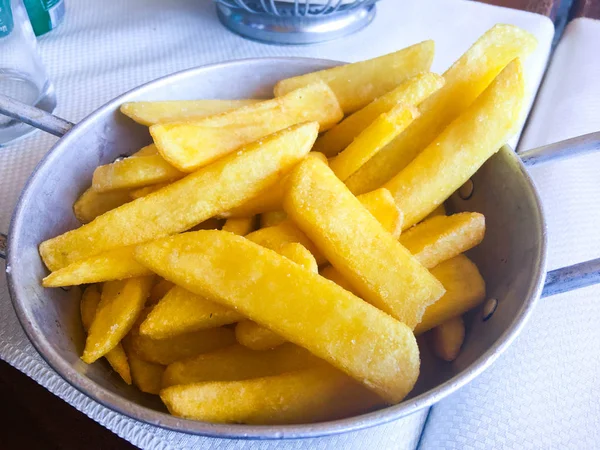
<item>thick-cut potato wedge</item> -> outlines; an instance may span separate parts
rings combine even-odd
[[[425,217],[445,200],[474,174],[488,158],[498,151],[514,132],[520,119],[524,101],[525,89],[521,63],[517,58],[507,66],[471,106],[453,122],[425,149],[407,166],[397,175],[385,184],[394,197],[399,208],[404,213],[405,219],[403,227],[408,228]]]
[[[90,326],[82,359],[86,363],[90,364],[105,355],[117,346],[134,325],[142,309],[151,289],[153,277],[140,277],[119,281],[111,281],[104,284],[100,301],[98,305],[94,319]]]
[[[151,155],[128,158],[105,165],[97,167],[94,172],[92,182],[92,188],[98,192],[104,192],[118,190],[138,188],[183,178],[186,174],[178,170],[168,163],[159,155]]]
[[[343,115],[335,96],[325,83],[317,83],[298,90],[276,99],[269,100],[197,121],[154,125],[150,127],[150,132],[159,151],[166,160],[181,171],[191,172],[268,135],[296,124],[313,121],[319,123],[321,132],[339,121]]]
[[[351,177],[346,182],[351,191],[358,194],[372,190],[383,185],[403,169],[453,121],[467,109],[509,62],[518,57],[524,57],[535,49],[537,41],[530,33],[511,25],[496,25],[488,31],[444,73],[445,85],[423,102],[419,107],[421,114],[404,132],[378,153]]]
[[[425,308],[440,298],[444,292],[442,285],[364,208],[360,202],[333,173],[326,165],[314,159],[304,159],[288,176],[286,182],[288,188],[284,200],[284,209],[302,231],[306,233],[331,263],[355,288],[364,299],[412,328],[420,321]]]
[[[481,276],[475,264],[462,254],[436,266],[431,272],[446,288],[446,294],[439,300],[427,308],[421,321],[414,330],[416,335],[420,334],[433,328],[454,317],[458,316],[479,305],[485,298],[485,282]]]
[[[305,348],[315,355],[331,363],[391,402],[400,402],[414,385],[419,373],[418,347],[411,329],[328,280],[307,270],[277,253],[231,233],[206,230],[168,237],[138,246],[135,257],[156,273],[197,294],[204,295],[237,311],[290,341]]]
[[[409,105],[403,103],[399,103],[389,111],[383,113],[378,117],[354,139],[352,143],[336,156],[330,160],[329,165],[338,178],[343,181],[347,179],[379,151],[404,130],[419,114],[417,109]]]
[[[397,239],[400,235],[402,229],[403,215],[396,205],[393,197],[389,191],[385,188],[381,188],[361,195],[357,197],[362,204],[377,220],[389,233]]]
[[[459,353],[464,341],[465,333],[465,327],[464,322],[461,316],[459,316],[448,320],[431,330],[430,339],[433,351],[441,359],[449,362],[455,360]]]
[[[159,123],[177,122],[182,121],[199,119],[204,117],[229,111],[238,108],[254,104],[260,101],[256,99],[244,99],[240,100],[182,100],[160,101],[145,101],[124,103],[120,108],[121,112],[135,121],[143,125],[150,126]]]
[[[312,355],[306,350],[290,343],[286,343],[273,350],[267,351],[254,351],[240,345],[236,345],[172,363],[167,367],[162,380],[162,387],[208,381],[232,381],[269,376],[316,366],[325,363]]]
[[[287,219],[287,214],[281,210],[276,211],[271,211],[260,214],[260,228],[266,228],[277,225]]]
[[[238,343],[250,349],[258,351],[273,349],[285,343],[287,340],[269,329],[250,320],[245,320],[238,323],[235,328],[236,339]]]
[[[124,340],[124,346],[129,362],[133,384],[143,392],[151,394],[159,394],[161,388],[162,378],[166,368],[165,366],[148,362],[141,359],[131,350],[130,340],[128,335]]]
[[[99,216],[126,203],[131,201],[130,194],[126,191],[117,191],[100,193],[88,188],[77,200],[73,206],[73,211],[76,218],[83,224],[89,223]]]
[[[152,310],[140,327],[140,334],[154,339],[164,339],[191,332],[206,329],[214,328],[224,325],[237,322],[243,319],[242,315],[231,309],[209,300],[202,296],[193,293],[177,285],[165,295]]]
[[[362,108],[374,99],[393,89],[409,78],[429,70],[434,57],[434,41],[428,40],[389,54],[368,60],[336,67],[282,80],[275,85],[274,92],[276,96],[282,96],[292,91],[320,80],[326,82],[335,93],[345,114],[349,114]]]
[[[133,258],[133,253],[135,246],[119,248],[84,259],[74,262],[63,268],[53,272],[43,279],[42,284],[45,287],[56,287],[77,285],[116,280],[149,275],[153,273]]]
[[[308,153],[316,137],[318,125],[314,122],[295,126],[267,137],[259,142],[250,144],[246,148],[188,176],[154,193],[124,205],[99,217],[91,223],[44,242],[40,246],[40,253],[49,270],[57,270],[75,261],[116,248],[143,242],[186,230],[220,213],[236,207],[277,182],[279,172],[290,168]]]
[[[317,139],[313,151],[321,152],[329,157],[333,157],[351,144],[354,139],[380,115],[389,111],[399,103],[404,103],[415,107],[444,84],[444,80],[442,76],[433,73],[427,72],[415,76],[407,80],[394,89],[374,100],[366,106],[347,117]]]
[[[212,329],[195,331],[164,339],[153,339],[146,336],[142,336],[135,328],[130,334],[131,349],[139,358],[145,361],[157,364],[167,365],[179,360],[212,351],[232,345],[235,343],[234,331],[227,328],[214,328]]]
[[[143,187],[129,191],[130,198],[134,200],[143,197],[157,191],[162,188],[168,186],[172,182],[166,182],[162,183],[159,183],[148,186]]]
[[[83,328],[87,333],[93,321],[96,314],[97,307],[101,299],[101,293],[96,285],[90,285],[84,290],[80,304],[80,308]],[[114,348],[105,355],[105,357],[111,366],[129,386],[132,383],[130,367],[122,345],[119,342]]]
[[[337,419],[361,413],[385,404],[380,398],[338,370],[326,366],[267,377],[236,381],[218,381],[172,386],[160,391],[160,396],[172,415],[186,418],[219,423],[276,424],[306,423]]]
[[[227,219],[225,223],[222,228],[223,231],[227,231],[242,236],[244,236],[250,233],[255,229],[256,221],[256,216],[241,218],[233,218]]]
[[[427,216],[424,220],[425,220],[438,216],[445,216],[447,215],[447,211],[445,205],[442,203]]]
[[[149,296],[146,303],[147,306],[151,306],[157,304],[162,298],[166,296],[169,291],[175,286],[172,282],[161,278],[159,278],[152,288]]]
[[[406,247],[425,267],[431,268],[478,245],[483,240],[485,233],[485,218],[481,213],[467,212],[446,216],[436,216],[428,219],[408,230],[400,238],[400,243]]]

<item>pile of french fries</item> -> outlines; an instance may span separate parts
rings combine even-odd
[[[81,319],[87,334],[82,360],[90,364],[104,357],[125,382],[160,397],[173,415],[211,422],[260,424],[303,423],[346,417],[402,401],[416,383],[421,362],[416,337],[427,332],[432,351],[446,362],[457,358],[466,333],[462,316],[485,299],[485,283],[475,265],[464,253],[484,239],[485,218],[477,212],[446,213],[443,202],[462,185],[506,142],[520,122],[524,98],[524,83],[520,59],[535,49],[536,41],[530,34],[513,26],[497,25],[487,32],[441,76],[428,71],[433,60],[433,42],[427,41],[382,57],[282,80],[276,86],[271,100],[211,100],[127,103],[120,110],[137,122],[148,126],[154,142],[130,157],[95,169],[91,186],[76,202],[73,210],[83,226],[40,244],[40,254],[51,273],[42,281],[45,288],[86,284],[81,301]]]

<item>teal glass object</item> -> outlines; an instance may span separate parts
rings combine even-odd
[[[65,7],[64,0],[23,0],[34,32],[36,36],[40,36],[54,29],[62,22],[65,12]]]

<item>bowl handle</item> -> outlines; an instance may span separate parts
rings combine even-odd
[[[61,137],[69,131],[75,125],[70,122],[47,112],[43,110],[26,104],[13,99],[0,93],[0,114],[10,117],[16,120],[30,125],[43,131],[45,131],[56,136]]]
[[[595,132],[533,149],[520,153],[520,157],[525,165],[529,167],[549,162],[556,161],[600,150],[600,132]],[[599,258],[548,272],[542,294],[545,297],[600,283],[600,258]]]

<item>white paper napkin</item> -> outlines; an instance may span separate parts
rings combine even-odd
[[[437,48],[433,70],[442,71],[485,31],[496,23],[511,23],[525,28],[539,38],[539,48],[527,63],[528,82],[532,93],[536,90],[545,66],[553,35],[553,24],[543,16],[473,2],[437,0],[413,2],[380,1],[376,18],[369,27],[347,38],[313,46],[274,46],[248,41],[224,29],[216,18],[213,4],[207,0],[124,0],[113,2],[69,0],[65,22],[56,30],[40,39],[42,56],[57,90],[59,104],[56,113],[72,121],[78,121],[112,98],[147,81],[179,70],[210,63],[249,57],[304,56],[352,61],[371,58],[426,39],[435,39]],[[140,423],[110,411],[73,389],[45,364],[28,342],[16,320],[2,276],[0,283],[0,357],[8,362],[98,422],[139,447],[155,449],[170,448],[268,449],[277,446],[278,442],[218,440],[170,432]],[[39,160],[57,139],[38,131],[33,135],[0,150],[0,231],[7,231],[11,213],[22,186]],[[283,448],[376,448],[413,449],[428,411],[422,412],[404,420],[360,432],[320,439],[286,442]]]

